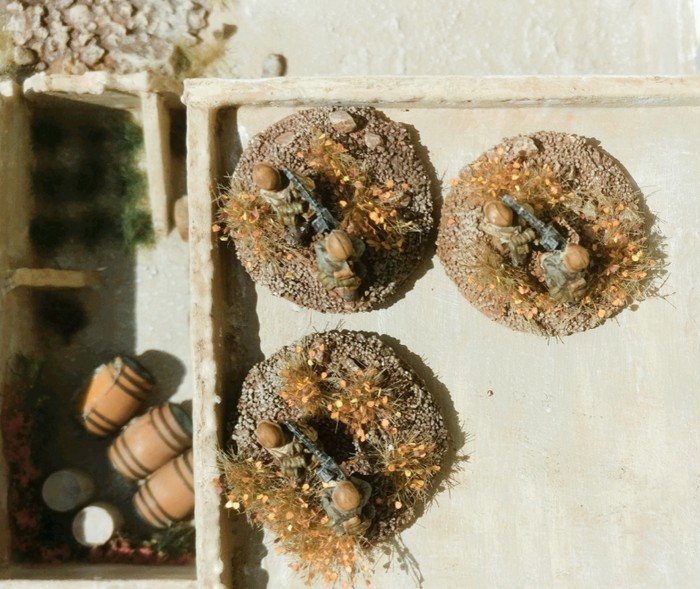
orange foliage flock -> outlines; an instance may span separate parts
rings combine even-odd
[[[579,194],[570,189],[565,178],[558,177],[549,165],[535,166],[522,157],[507,162],[502,159],[504,149],[500,147],[493,153],[481,157],[450,184],[467,191],[471,203],[477,207],[508,194],[522,204],[530,205],[538,217],[575,232],[589,250],[591,258],[591,276],[587,295],[580,302],[580,307],[593,309],[601,320],[613,310],[649,296],[651,290],[650,275],[660,264],[650,253],[648,246],[648,230],[643,216],[637,206],[623,203],[613,194]],[[488,289],[508,303],[515,313],[527,321],[535,320],[541,314],[561,312],[563,306],[548,296],[543,287],[526,268],[517,268],[503,262],[503,258],[484,244],[476,244],[476,262],[468,279],[478,292]]]
[[[430,481],[440,469],[436,443],[418,439],[405,424],[397,428],[401,413],[396,407],[401,395],[390,384],[386,374],[374,367],[364,367],[351,360],[339,365],[328,360],[328,350],[323,342],[306,346],[298,345],[283,358],[280,372],[281,386],[278,393],[291,408],[302,410],[309,419],[333,421],[364,450],[368,461],[375,466],[371,480],[373,494],[370,500],[393,511],[412,508],[417,502],[425,500]],[[362,536],[337,536],[329,526],[329,521],[320,501],[323,484],[312,476],[300,485],[285,477],[269,457],[259,460],[229,453],[220,456],[223,489],[227,508],[245,512],[251,521],[267,528],[275,534],[278,551],[292,555],[295,559],[290,566],[309,582],[320,575],[328,585],[339,583],[345,587],[355,587],[359,576],[367,577],[372,570],[373,546]]]

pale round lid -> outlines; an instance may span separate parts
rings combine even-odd
[[[46,505],[54,511],[63,512],[70,511],[88,502],[94,491],[94,484],[91,478],[84,472],[72,469],[64,469],[52,473],[44,482],[42,489],[42,497]]]
[[[88,506],[83,509],[75,516],[72,526],[72,531],[75,538],[80,544],[88,547],[101,545],[106,543],[121,526],[123,520],[121,515],[117,509],[112,505],[104,503],[96,503]]]

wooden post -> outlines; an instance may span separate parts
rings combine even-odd
[[[157,236],[167,235],[172,225],[172,205],[171,156],[169,139],[170,131],[170,114],[164,97],[158,94],[150,92],[141,93],[141,114],[143,129],[146,170],[148,182],[148,191],[153,225]]]
[[[61,269],[41,268],[19,268],[10,272],[6,284],[8,291],[18,287],[45,288],[94,288],[100,285],[99,273],[94,271],[65,270]]]

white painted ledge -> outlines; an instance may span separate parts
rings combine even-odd
[[[314,106],[334,104],[390,105],[397,107],[443,108],[464,108],[510,106],[588,106],[592,105],[625,106],[683,105],[700,103],[700,76],[669,77],[657,76],[649,77],[619,76],[494,77],[376,76],[378,77],[280,78],[259,80],[193,79],[185,81],[183,100],[190,107],[217,108],[239,104],[287,106]]]

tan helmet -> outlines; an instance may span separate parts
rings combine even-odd
[[[582,246],[575,244],[568,244],[564,250],[562,257],[562,261],[566,269],[572,272],[577,272],[583,270],[588,267],[590,260],[588,251]]]
[[[344,480],[337,483],[332,494],[332,502],[338,509],[345,512],[350,511],[359,507],[361,500],[360,494],[358,490],[352,482],[347,480]]]
[[[266,420],[262,420],[258,425],[255,433],[258,440],[261,445],[266,448],[277,448],[287,444],[287,439],[280,425],[272,421]]]
[[[252,177],[254,182],[260,189],[272,191],[279,191],[282,187],[282,178],[278,169],[266,163],[259,162],[254,165],[252,173]]]
[[[511,208],[503,202],[497,201],[489,201],[484,205],[483,209],[486,220],[493,225],[500,227],[507,227],[512,225],[513,221],[513,212]]]
[[[351,238],[345,231],[339,230],[333,230],[325,239],[325,247],[329,257],[334,261],[345,261],[353,254],[353,246]]]

